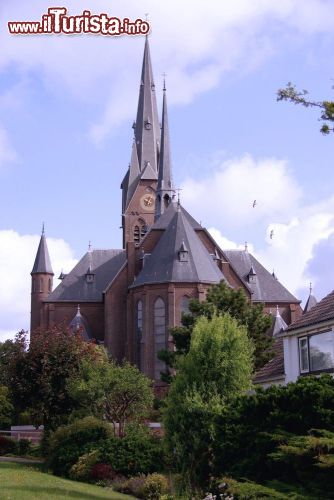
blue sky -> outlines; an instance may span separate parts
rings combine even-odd
[[[314,283],[314,293],[320,298],[333,289],[334,273],[331,261],[334,249],[333,137],[320,135],[317,111],[276,102],[276,91],[290,80],[300,88],[307,88],[315,99],[333,99],[334,13],[332,2],[317,0],[284,0],[278,3],[270,0],[188,1],[178,2],[69,0],[66,4],[70,14],[80,14],[83,9],[134,19],[148,12],[151,25],[150,45],[157,90],[162,88],[162,73],[166,72],[175,184],[182,188],[181,200],[186,209],[211,230],[223,248],[240,246],[247,240],[252,251],[298,298],[305,299],[309,280]],[[7,33],[7,22],[13,20],[38,20],[51,4],[38,0],[29,5],[16,1],[2,0],[0,7],[0,259],[0,338],[6,338],[18,330],[29,326],[29,276],[37,247],[41,226],[45,222],[52,262],[56,275],[63,268],[66,273],[87,249],[90,239],[94,248],[121,247],[120,212],[120,184],[129,163],[144,41],[143,37],[61,36],[16,37]],[[255,197],[259,203],[254,210],[250,206]],[[276,236],[268,238],[272,228]]]

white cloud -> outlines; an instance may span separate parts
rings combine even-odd
[[[186,180],[183,186],[182,201],[186,208],[196,217],[205,218],[215,226],[210,228],[210,232],[220,246],[224,249],[244,248],[244,242],[234,241],[243,233],[248,241],[248,249],[269,271],[273,269],[281,282],[292,292],[304,299],[309,280],[318,286],[320,295],[334,288],[333,274],[325,270],[330,266],[329,259],[321,258],[324,254],[328,255],[333,246],[334,236],[334,196],[314,204],[304,203],[302,192],[286,162],[275,159],[262,159],[257,161],[248,155],[240,159],[226,161],[205,178],[196,180]],[[257,200],[256,208],[252,207],[253,198]],[[273,229],[273,238],[269,235]]]
[[[235,0],[231,2],[195,0],[181,4],[175,0],[162,3],[155,0],[146,0],[145,7],[134,0],[116,0],[111,4],[106,0],[68,0],[67,5],[70,14],[79,14],[84,9],[89,9],[94,13],[106,12],[116,16],[134,18],[143,17],[144,10],[148,12],[152,28],[152,49],[157,83],[162,80],[160,76],[163,71],[167,72],[171,103],[187,103],[193,100],[197,95],[214,87],[227,72],[239,76],[257,67],[274,52],[288,49],[294,39],[300,42],[304,36],[323,32],[331,36],[334,19],[334,13],[331,2],[312,0],[305,2],[298,0],[283,0],[277,3],[270,0]],[[138,68],[144,39],[112,38],[97,36],[10,36],[4,28],[0,34],[0,69],[11,63],[16,63],[22,73],[38,70],[44,82],[52,91],[71,92],[74,97],[91,103],[98,102],[105,96],[102,115],[91,125],[90,136],[97,142],[101,141],[110,131],[124,120],[133,118],[133,106],[128,104],[137,97],[133,84],[138,81]],[[51,4],[46,0],[38,0],[32,3],[22,3],[5,0],[1,4],[3,25],[10,20],[38,20]]]
[[[36,235],[21,235],[12,230],[0,230],[0,316],[1,320],[0,329],[0,341],[8,338],[12,338],[15,333],[20,330],[29,328],[30,318],[30,295],[31,279],[30,274],[34,261],[40,237]],[[65,241],[60,239],[48,238],[48,246],[54,273],[54,286],[60,282],[56,279],[63,268],[65,273],[72,269],[76,262],[73,255],[73,251]]]
[[[200,218],[207,223],[211,223],[216,227],[222,226],[228,230],[254,226],[262,222],[268,222],[277,216],[286,217],[297,208],[303,192],[289,172],[287,162],[274,158],[255,160],[248,154],[240,158],[225,161],[219,166],[213,166],[211,173],[206,178],[197,180],[189,178],[185,180],[182,186],[182,201],[196,217]],[[252,207],[254,200],[256,200],[256,207]]]
[[[4,167],[5,165],[16,160],[17,159],[17,155],[14,149],[11,144],[7,133],[5,129],[0,125],[0,172]]]

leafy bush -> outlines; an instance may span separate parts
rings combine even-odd
[[[143,492],[146,476],[144,475],[140,475],[138,476],[131,477],[128,479],[125,478],[121,479],[120,478],[113,482],[113,489],[119,492],[132,495],[138,498],[143,498]]]
[[[78,420],[69,425],[58,428],[51,436],[49,440],[49,465],[53,472],[58,475],[68,476],[70,469],[78,460],[83,454],[99,449],[100,446],[113,435],[113,430],[111,425],[92,417],[87,417],[81,420]]]
[[[89,476],[94,481],[108,481],[113,479],[117,476],[112,466],[108,464],[102,463],[96,463],[96,464],[92,466]]]
[[[101,461],[105,463],[109,463],[117,473],[127,476],[136,475],[142,473],[146,474],[152,472],[160,471],[163,466],[163,453],[161,440],[151,435],[149,431],[145,426],[138,426],[129,427],[125,436],[121,438],[113,436],[108,439],[99,446],[101,457]]]
[[[247,481],[241,482],[235,480],[231,478],[223,478],[223,484],[226,485],[223,489],[224,494],[237,500],[246,500],[269,499],[284,500],[288,498],[297,498],[295,497],[288,496],[273,489],[259,484]]]
[[[18,442],[18,446],[17,453],[21,456],[29,454],[29,451],[30,453],[32,447],[31,442],[29,439],[20,439]]]
[[[159,500],[163,494],[167,492],[168,488],[168,482],[165,476],[160,474],[154,473],[149,475],[148,475],[145,481],[143,489],[144,498],[148,500]]]
[[[82,455],[78,460],[71,468],[69,473],[69,477],[74,480],[85,480],[89,478],[91,473],[92,467],[98,462],[99,458],[99,452],[96,450],[94,450],[89,453]]]
[[[18,448],[17,446],[17,442],[9,437],[3,436],[0,435],[0,455],[5,455],[10,453],[14,454],[16,453]]]
[[[255,394],[239,397],[228,410],[217,419],[216,426],[217,432],[214,447],[216,477],[228,473],[236,477],[247,477],[252,480],[259,481],[280,476],[280,464],[273,464],[268,458],[269,454],[274,452],[280,444],[284,444],[288,434],[306,435],[310,429],[315,428],[334,431],[334,379],[328,375],[324,375],[318,378],[314,377],[302,377],[295,383],[291,383],[286,386],[272,386],[266,390],[258,389]]]

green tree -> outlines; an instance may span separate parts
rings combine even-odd
[[[80,371],[80,377],[71,381],[68,386],[71,395],[80,405],[92,414],[113,423],[115,435],[123,436],[126,423],[130,421],[140,420],[147,415],[153,404],[153,392],[151,386],[151,381],[134,366],[126,362],[119,366],[110,360],[98,365],[93,365],[87,362],[82,363]]]
[[[3,358],[1,364],[3,372],[7,378],[7,383],[17,415],[21,412],[28,410],[31,416],[33,425],[44,425],[46,430],[53,429],[66,422],[68,417],[76,406],[77,402],[70,397],[67,386],[69,380],[78,376],[82,360],[99,363],[107,356],[102,349],[92,343],[85,342],[79,333],[75,335],[71,334],[66,328],[58,327],[45,331],[37,331],[31,340],[28,351],[26,348],[27,343],[25,335],[21,332],[13,344],[2,345]]]
[[[239,325],[237,320],[226,314],[222,316],[213,315],[211,319],[200,317],[197,321],[192,333],[189,352],[178,360],[176,375],[172,382],[166,401],[164,420],[167,447],[172,455],[175,466],[181,473],[188,487],[193,491],[208,486],[214,457],[212,451],[215,438],[215,423],[218,416],[226,410],[228,404],[237,396],[251,387],[251,381],[253,354],[253,342],[249,338],[245,327]]]
[[[320,121],[323,121],[322,126],[320,130],[322,134],[328,134],[332,131],[334,131],[333,125],[334,121],[334,102],[325,100],[323,101],[315,101],[308,98],[308,91],[306,90],[299,91],[295,88],[297,87],[290,82],[285,86],[287,87],[277,90],[277,101],[288,101],[294,104],[300,104],[306,107],[314,107],[320,109]]]
[[[13,410],[13,406],[10,400],[9,390],[6,386],[0,385],[0,429],[4,429],[10,426],[12,421]]]
[[[170,351],[164,350],[159,353],[159,358],[166,362],[167,368],[167,374],[162,374],[162,379],[168,382],[171,382],[171,369],[175,368],[177,358],[186,354],[189,350],[193,329],[197,319],[201,316],[210,318],[216,313],[227,313],[231,316],[236,319],[239,324],[245,326],[249,337],[254,341],[254,367],[256,371],[272,358],[272,353],[270,349],[273,341],[267,332],[272,323],[271,316],[263,312],[263,304],[251,305],[242,289],[232,289],[223,281],[218,284],[211,287],[208,291],[205,301],[201,302],[196,299],[190,301],[189,309],[191,313],[182,315],[182,326],[171,329],[171,333],[175,347],[175,351]]]

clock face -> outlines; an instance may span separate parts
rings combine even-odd
[[[154,208],[155,198],[153,194],[146,194],[140,199],[141,207],[145,210],[151,210]]]

